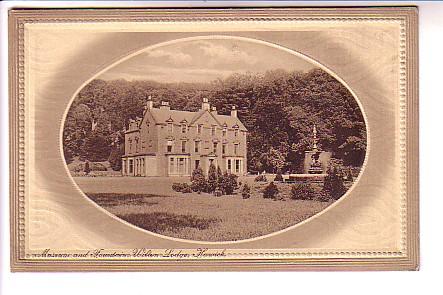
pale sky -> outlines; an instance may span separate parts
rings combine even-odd
[[[133,80],[152,80],[160,82],[208,82],[220,78],[225,78],[231,74],[248,72],[257,73],[275,69],[283,69],[289,71],[308,71],[316,66],[301,58],[279,49],[256,43],[246,41],[230,39],[206,39],[202,40],[185,41],[167,45],[148,51],[143,52],[115,66],[97,78],[107,80],[120,79]]]

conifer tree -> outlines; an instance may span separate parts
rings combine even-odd
[[[208,193],[213,193],[215,190],[217,186],[218,181],[217,176],[217,171],[214,164],[211,163],[209,167],[208,173],[207,190]]]
[[[193,170],[191,177],[191,189],[196,192],[200,193],[206,190],[207,183],[205,177],[201,168],[199,167],[197,167],[197,168]]]

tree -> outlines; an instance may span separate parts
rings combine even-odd
[[[280,170],[284,167],[285,163],[285,156],[278,150],[272,147],[271,147],[268,154],[267,159],[270,167],[272,167],[273,171]]]
[[[222,180],[223,178],[223,174],[219,165],[217,168],[217,188],[220,189]]]
[[[212,162],[209,167],[208,173],[207,188],[207,192],[212,193],[214,192],[217,186],[218,181],[217,176],[217,169],[216,169],[214,164]]]
[[[106,137],[98,132],[92,132],[85,140],[82,153],[83,158],[93,162],[102,161],[106,161],[109,157],[111,149],[108,141]]]
[[[263,196],[264,198],[277,199],[279,195],[279,190],[277,186],[275,185],[273,181],[271,181],[268,186],[267,185],[263,191]]]
[[[197,168],[193,170],[191,177],[191,189],[196,192],[200,193],[206,190],[207,186],[207,184],[203,171],[200,167],[197,167]]]
[[[111,151],[108,160],[112,169],[115,171],[120,171],[122,167],[122,160],[121,158],[123,155],[124,154],[121,148],[114,147]]]
[[[65,159],[68,163],[72,161],[74,157],[80,155],[84,142],[85,138],[87,134],[90,130],[91,124],[91,112],[88,106],[84,104],[78,104],[77,106],[73,105],[69,111],[66,119],[63,131],[63,144]]]

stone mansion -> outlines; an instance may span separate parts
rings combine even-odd
[[[159,108],[153,108],[153,101],[149,98],[145,107],[143,118],[129,121],[129,128],[125,132],[125,152],[122,158],[122,174],[126,176],[190,176],[193,170],[200,166],[206,175],[211,163],[221,168],[222,172],[228,171],[238,175],[244,175],[247,171],[247,149],[246,142],[247,130],[237,116],[237,111],[234,106],[230,115],[218,115],[216,108],[211,106],[207,99],[203,99],[201,109],[195,112],[171,110],[168,102],[162,102]]]

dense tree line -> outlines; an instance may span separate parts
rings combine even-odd
[[[225,79],[219,79],[210,83],[162,83],[150,81],[134,81],[116,80],[110,81],[94,80],[81,90],[70,108],[64,128],[64,152],[68,162],[75,157],[92,161],[103,161],[108,159],[111,154],[114,161],[122,151],[121,145],[123,128],[130,118],[141,117],[148,95],[152,96],[155,105],[159,105],[161,100],[167,100],[173,109],[195,111],[199,109],[203,97],[207,97],[221,114],[228,114],[234,104],[238,109],[239,117],[248,129],[248,171],[289,171],[300,172],[305,151],[311,149],[313,124],[317,126],[320,148],[333,152],[333,157],[342,160],[344,165],[357,166],[362,165],[366,150],[366,130],[362,114],[356,101],[351,94],[341,83],[320,69],[315,69],[308,72],[288,72],[281,70],[270,71],[260,74],[235,74]]]

